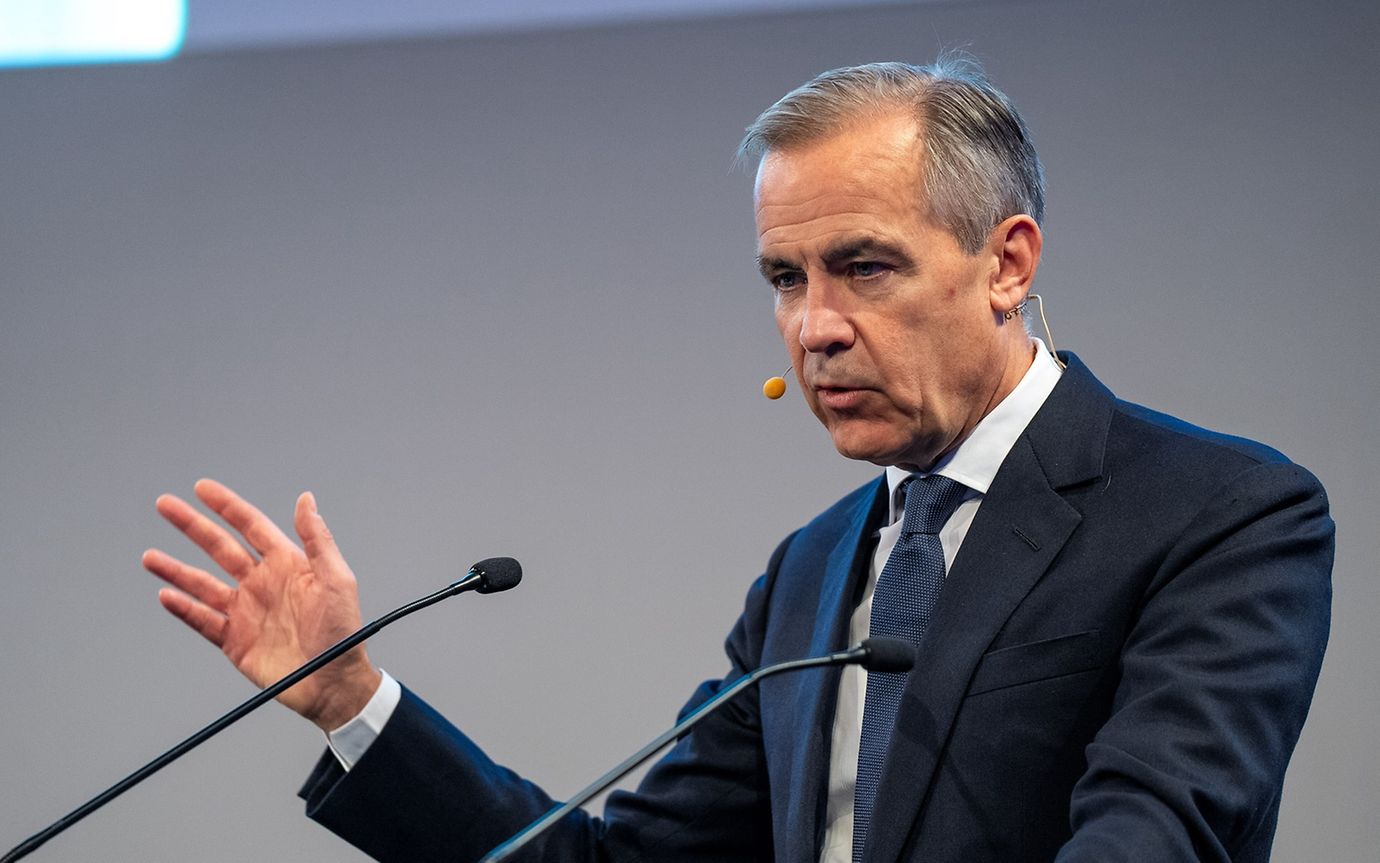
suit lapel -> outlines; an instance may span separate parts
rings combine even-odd
[[[796,696],[793,700],[797,706],[801,733],[797,736],[790,774],[797,780],[790,789],[786,836],[789,846],[779,860],[810,860],[817,859],[823,811],[827,802],[824,784],[828,775],[833,714],[836,708],[840,672],[835,669],[822,672],[822,677],[813,672],[795,675]],[[878,480],[871,495],[864,495],[851,514],[848,528],[826,561],[814,630],[807,655],[820,655],[846,647],[848,619],[856,603],[857,590],[866,571],[872,528],[881,518],[879,508],[885,506],[885,480]]]
[[[980,659],[1009,617],[1044,574],[1082,518],[1055,489],[1094,478],[1099,474],[1112,403],[1111,396],[1074,357],[1067,355],[1069,366],[1054,391],[1005,459],[981,505],[952,566],[900,704],[897,724],[879,786],[865,861],[897,861],[927,795],[967,686]]]

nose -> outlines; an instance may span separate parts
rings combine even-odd
[[[832,354],[852,346],[856,334],[841,303],[840,292],[825,280],[816,279],[811,280],[804,299],[804,309],[800,326],[800,343],[806,352]]]

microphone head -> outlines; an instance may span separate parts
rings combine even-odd
[[[769,378],[764,382],[763,389],[763,393],[765,397],[771,400],[776,400],[781,398],[784,394],[786,390],[786,380],[782,377],[778,376]]]
[[[910,670],[915,663],[915,653],[913,645],[901,639],[882,637],[864,639],[860,645],[867,651],[867,658],[860,663],[869,671],[882,672],[901,672]]]
[[[515,559],[508,557],[495,557],[479,561],[470,568],[470,572],[480,576],[480,585],[476,588],[477,592],[484,594],[499,592],[515,587],[521,581],[522,573],[521,565]]]

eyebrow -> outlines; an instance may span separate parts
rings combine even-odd
[[[822,256],[824,263],[831,269],[842,263],[864,259],[882,258],[901,263],[910,264],[910,256],[899,246],[884,240],[869,237],[865,238],[845,240],[836,245],[826,248]]]
[[[756,258],[758,268],[764,278],[770,280],[771,276],[779,272],[788,271],[799,268],[798,266],[782,258],[776,257],[765,257],[759,254]]]
[[[836,269],[841,264],[862,259],[880,258],[888,259],[907,266],[913,265],[911,258],[901,247],[892,243],[872,237],[848,238],[826,248],[822,255],[822,259],[826,267],[831,270]],[[770,279],[772,275],[780,272],[803,269],[800,265],[784,258],[758,255],[757,260],[758,267],[764,278]]]

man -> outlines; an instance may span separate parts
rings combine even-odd
[[[1308,473],[1262,445],[1214,434],[1115,399],[1072,354],[1056,359],[1026,333],[1021,314],[1040,260],[1044,181],[1028,132],[1007,99],[971,69],[878,64],[828,72],[785,97],[750,126],[742,153],[760,158],[755,193],[760,268],[776,293],[776,317],[805,397],[843,455],[886,466],[886,475],[843,499],[779,545],[727,641],[731,678],[762,664],[825,652],[872,633],[904,637],[918,644],[916,668],[907,676],[840,672],[773,678],[703,723],[647,775],[637,792],[612,795],[604,819],[569,817],[531,860],[958,861],[1267,860],[1284,771],[1307,711],[1327,635],[1333,529],[1322,490]],[[289,691],[281,700],[328,732],[331,746],[303,790],[311,815],[380,860],[473,860],[551,806],[541,790],[489,761],[471,741],[370,664],[362,648]],[[182,500],[165,495],[157,508],[237,580],[234,588],[159,551],[146,552],[144,565],[179,589],[160,592],[162,604],[218,646],[256,684],[272,681],[360,624],[353,578],[308,493],[299,498],[295,519],[303,550],[226,487],[204,479],[195,489],[261,556]],[[704,685],[688,706],[712,696],[718,684]]]

